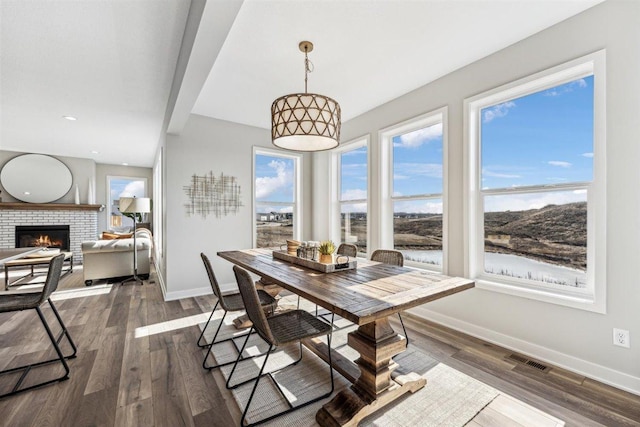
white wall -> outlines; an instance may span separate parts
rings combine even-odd
[[[252,231],[254,216],[252,209],[252,150],[253,146],[273,147],[269,130],[227,122],[191,114],[185,127],[179,136],[167,135],[164,152],[166,169],[165,194],[166,223],[165,282],[165,296],[167,300],[212,293],[200,256],[201,251],[207,254],[212,262],[218,281],[223,288],[229,288],[236,285],[230,264],[216,256],[217,251],[249,248],[253,246]],[[242,206],[239,213],[217,218],[212,214],[204,218],[198,215],[188,216],[185,212],[185,204],[189,201],[183,187],[189,185],[191,175],[205,175],[211,171],[217,176],[221,173],[237,177],[241,190]],[[308,211],[310,206],[310,161],[306,158],[303,162],[303,211]],[[307,220],[303,225],[303,234],[310,235],[310,226]]]
[[[418,308],[414,313],[601,380],[640,394],[640,290],[637,267],[640,250],[640,167],[640,78],[640,2],[611,0],[587,11],[358,117],[343,125],[341,138],[345,141],[370,133],[373,176],[370,194],[378,194],[377,170],[378,130],[443,106],[448,106],[449,134],[449,238],[448,243],[449,275],[464,275],[463,240],[463,99],[606,47],[607,63],[607,243],[607,314],[603,315],[479,289],[473,289]],[[314,205],[329,205],[323,195],[328,194],[320,172],[327,172],[328,153],[316,153],[314,157]],[[612,327],[630,330],[631,350],[612,346]],[[319,212],[314,218],[314,235],[328,235],[328,215]],[[379,220],[377,200],[372,197],[373,211],[371,221],[376,226]],[[418,50],[415,54],[429,54]]]

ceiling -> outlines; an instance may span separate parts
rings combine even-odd
[[[270,126],[269,106],[275,97],[304,90],[304,56],[297,48],[301,40],[311,40],[316,47],[309,56],[316,68],[309,76],[309,91],[333,97],[342,105],[343,122],[540,31],[598,3],[603,0],[430,0],[418,1],[244,0],[208,0],[192,46],[187,46],[189,6],[203,1],[173,0],[135,1],[1,0],[0,149],[87,158],[104,163],[152,166],[167,110],[175,117],[197,114],[265,128]],[[177,100],[170,97],[181,46],[189,55],[184,76],[177,84]],[[179,133],[186,119],[169,123],[169,132]],[[226,15],[218,10],[206,11],[233,2]],[[65,115],[76,116],[76,121],[64,120]]]

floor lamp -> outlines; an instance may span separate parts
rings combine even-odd
[[[134,226],[133,233],[133,275],[127,279],[123,280],[121,284],[132,281],[137,283],[144,284],[143,280],[137,275],[137,258],[136,225],[137,223],[136,218],[137,214],[148,213],[151,211],[150,200],[149,198],[123,197],[119,198],[119,209],[121,213],[128,213],[133,214],[133,222]]]

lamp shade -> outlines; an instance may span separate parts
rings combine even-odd
[[[119,208],[120,212],[125,213],[147,213],[151,212],[151,207],[150,198],[123,197],[119,198]]]
[[[290,150],[301,151],[318,151],[327,150],[337,147],[340,139],[341,111],[339,104],[331,98],[322,95],[310,93],[299,93],[282,96],[274,101],[271,108],[272,124],[272,143],[278,147]]]

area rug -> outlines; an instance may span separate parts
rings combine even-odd
[[[500,394],[497,390],[435,360],[417,349],[411,348],[394,359],[404,368],[416,373],[427,379],[427,385],[416,393],[407,395],[362,421],[360,426],[463,426]],[[303,357],[300,363],[274,373],[273,380],[268,376],[261,379],[247,415],[247,422],[254,422],[286,409],[287,403],[277,389],[278,385],[290,402],[296,406],[330,390],[330,381],[328,365],[304,347]],[[332,398],[328,398],[264,424],[270,426],[316,426],[315,415],[322,405]],[[355,327],[341,319],[335,322],[337,327],[333,335],[332,348],[354,361],[358,353],[346,345],[346,334]],[[289,345],[270,354],[266,371],[276,370],[295,361],[299,354],[299,346]],[[264,360],[262,356],[241,361],[229,384],[237,384],[256,375]],[[218,364],[236,359],[238,349],[244,341],[245,337],[237,337],[232,341],[215,345],[212,352]],[[231,394],[242,412],[246,405],[253,386],[252,382],[232,390]],[[249,339],[244,356],[264,353],[267,349],[266,345],[255,333]],[[218,340],[239,334],[232,322],[236,316],[229,313],[225,318]],[[210,341],[223,313],[219,310],[204,334]],[[334,371],[335,393],[351,384],[346,379]],[[229,377],[233,364],[219,369],[226,381]],[[302,307],[312,312],[314,307]]]

